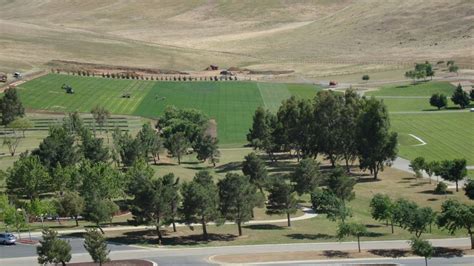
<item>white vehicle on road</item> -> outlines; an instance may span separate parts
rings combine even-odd
[[[13,234],[9,233],[0,233],[0,243],[5,245],[8,244],[15,244],[16,242],[16,238]]]

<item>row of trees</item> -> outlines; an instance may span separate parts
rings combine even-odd
[[[65,71],[60,69],[51,69],[51,73],[55,73],[59,74],[63,72],[67,74],[82,76],[91,77],[99,76],[104,78],[121,79],[144,80],[169,81],[223,81],[221,80],[230,81],[236,81],[238,80],[237,76],[230,76],[226,75],[218,76],[205,76],[201,77],[185,76],[186,75],[180,76],[145,76],[134,72],[116,73],[100,73],[100,74],[86,70],[79,70],[75,71],[73,70],[69,71]]]
[[[458,105],[463,109],[468,106],[469,106],[470,102],[470,101],[474,101],[474,89],[471,89],[470,93],[469,94],[465,91],[464,91],[462,87],[459,83],[458,85],[451,96],[451,100],[452,100],[454,104]],[[439,110],[448,106],[448,102],[447,97],[445,94],[441,93],[434,93],[430,98],[429,102],[431,106],[437,107],[438,109]]]
[[[428,175],[431,184],[431,177],[434,175],[441,177],[445,180],[455,182],[456,186],[456,192],[460,191],[459,190],[458,185],[459,181],[463,180],[467,175],[467,163],[465,159],[458,159],[438,161],[434,161],[428,162],[422,157],[417,157],[410,162],[410,167],[414,171],[417,178],[422,178],[422,171],[425,171]]]
[[[444,202],[441,207],[441,212],[437,213],[429,207],[420,207],[414,202],[404,199],[399,199],[395,201],[386,195],[382,194],[376,194],[372,199],[370,205],[372,217],[378,221],[385,222],[388,226],[390,223],[392,234],[394,231],[394,225],[397,225],[413,234],[417,238],[421,238],[422,234],[431,230],[432,225],[436,223],[439,228],[445,229],[453,234],[457,231],[462,229],[466,230],[470,237],[471,241],[471,249],[474,249],[474,240],[473,236],[474,230],[474,206],[462,203],[456,200],[449,199]]]
[[[397,134],[390,131],[390,122],[387,109],[384,103],[373,98],[359,97],[353,90],[347,90],[343,95],[332,91],[319,91],[313,100],[291,98],[284,101],[276,114],[259,107],[254,114],[252,127],[247,135],[247,139],[253,147],[266,152],[272,160],[277,160],[275,154],[279,152],[294,152],[298,160],[302,158],[315,157],[320,154],[325,155],[331,162],[334,167],[339,160],[344,160],[348,172],[352,163],[358,158],[361,169],[369,169],[376,179],[379,171],[383,171],[384,166],[395,159],[397,152]]]

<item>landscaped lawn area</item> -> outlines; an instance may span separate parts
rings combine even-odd
[[[400,136],[399,141],[399,156],[412,159],[418,156],[422,156],[429,160],[437,160],[461,158],[466,158],[468,165],[474,165],[474,113],[467,112],[445,113],[412,114],[391,114],[391,120],[393,128]],[[424,145],[413,137],[407,134],[412,134],[427,143]]]
[[[227,146],[241,146],[246,143],[246,134],[251,124],[253,114],[258,106],[263,106],[272,111],[276,111],[282,101],[294,95],[298,97],[312,98],[320,88],[314,85],[308,84],[265,83],[231,81],[229,82],[168,82],[137,80],[109,79],[98,77],[84,77],[56,74],[49,74],[22,84],[19,88],[21,100],[28,109],[62,112],[78,111],[88,113],[95,105],[101,105],[114,114],[126,114],[154,118],[159,117],[167,105],[174,105],[181,108],[193,108],[201,110],[217,122],[219,142]],[[63,84],[70,85],[74,90],[75,94],[67,94],[61,88]],[[131,98],[123,98],[123,94],[130,94]]]
[[[367,92],[366,95],[371,96],[423,96],[430,97],[434,93],[443,93],[449,97],[453,92],[455,88],[451,83],[447,82],[438,82],[430,81],[428,82],[420,82],[415,84],[405,85],[395,85],[385,86],[379,89],[379,90]]]

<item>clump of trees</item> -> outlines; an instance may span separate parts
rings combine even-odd
[[[343,95],[330,91],[319,92],[313,100],[299,99],[292,97],[282,103],[276,115],[260,107],[255,112],[251,129],[247,135],[247,141],[255,148],[266,152],[272,161],[278,160],[274,153],[281,152],[294,153],[298,160],[302,158],[314,158],[320,154],[324,155],[335,166],[339,160],[343,160],[348,171],[356,158],[360,163],[360,168],[370,170],[376,180],[379,172],[383,170],[384,166],[395,159],[397,152],[397,134],[391,131],[387,108],[382,102],[372,98],[368,99],[359,97],[354,91],[349,90]]]
[[[431,64],[427,61],[424,63],[416,63],[414,69],[415,70],[410,70],[405,73],[405,77],[413,80],[413,83],[420,79],[425,79],[426,81],[426,77],[430,77],[432,80],[432,78],[435,74],[435,72]]]
[[[463,89],[460,83],[458,85],[453,93],[452,97],[451,95],[451,100],[452,100],[454,104],[459,105],[462,110],[470,104],[470,98],[469,94],[465,91]]]

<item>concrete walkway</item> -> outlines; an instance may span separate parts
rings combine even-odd
[[[106,232],[136,230],[142,230],[151,229],[153,230],[157,228],[153,226],[116,226],[112,227],[103,227],[102,229]],[[300,216],[290,218],[291,222],[304,220],[313,218],[317,216],[313,209],[306,207],[300,206],[300,208],[304,214]],[[273,224],[280,223],[287,223],[287,219],[285,218],[283,219],[261,220],[252,220],[242,224],[245,225]],[[85,232],[85,228],[80,228],[82,229],[62,230],[58,231],[58,234],[67,234],[80,233]],[[201,223],[192,224],[176,223],[176,227],[194,226],[193,227],[201,226]],[[38,237],[43,234],[40,232],[31,232],[31,237]],[[27,232],[23,232],[21,235],[23,239],[29,238],[30,234]],[[235,222],[225,222],[225,225],[235,225]],[[216,224],[211,222],[207,225],[214,225]],[[17,233],[12,233],[18,237]]]
[[[406,159],[399,157],[398,156],[391,166],[393,168],[407,172],[414,174],[415,174],[413,170],[410,167],[410,161]],[[445,180],[438,176],[434,175],[430,177],[432,178],[430,179],[437,181],[442,181],[447,184],[449,189],[455,189],[457,185],[453,182]],[[458,182],[458,185],[460,189],[464,186],[466,180],[462,180]],[[428,174],[424,171],[422,171],[423,178],[427,178],[426,179],[430,178]],[[467,166],[467,169],[474,169],[474,166]]]

